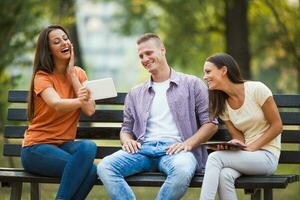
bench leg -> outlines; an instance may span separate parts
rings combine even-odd
[[[264,200],[273,200],[273,193],[272,189],[264,189]]]
[[[31,200],[40,200],[40,196],[39,183],[33,183],[29,184],[31,185]]]
[[[22,183],[11,183],[11,193],[10,200],[21,200],[22,190]]]
[[[261,200],[261,189],[254,189],[253,193],[251,195],[251,200]]]

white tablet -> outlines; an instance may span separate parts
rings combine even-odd
[[[91,93],[91,97],[93,100],[97,100],[102,99],[116,97],[117,95],[116,89],[115,88],[114,83],[112,78],[103,78],[105,79],[100,79],[88,81],[83,82],[83,85],[87,87],[90,91]]]

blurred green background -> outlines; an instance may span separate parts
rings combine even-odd
[[[262,81],[272,89],[273,93],[300,93],[300,0],[13,0],[0,0],[0,146],[1,152],[3,140],[2,134],[8,105],[7,100],[7,89],[28,89],[31,75],[34,52],[38,33],[46,26],[50,24],[60,24],[68,29],[75,47],[76,63],[86,70],[90,79],[94,79],[102,77],[113,77],[118,91],[126,91],[137,83],[146,80],[148,76],[139,63],[135,47],[135,41],[138,36],[146,32],[154,32],[161,36],[167,48],[167,57],[169,64],[177,70],[195,75],[202,78],[202,67],[206,57],[217,52],[228,52],[239,62],[244,78]],[[300,194],[300,183],[290,185],[287,190],[276,190],[275,199],[298,199]],[[158,188],[135,188],[138,199],[154,199]],[[42,189],[42,199],[53,199],[58,186],[43,184]],[[102,186],[96,186],[87,199],[108,199]],[[7,167],[12,166],[17,167],[21,166],[18,159],[9,160],[0,155],[0,167]],[[200,189],[190,189],[183,199],[198,199]],[[300,166],[291,167],[280,166],[279,172],[300,173]],[[9,188],[0,188],[1,199],[9,199]],[[24,199],[29,199],[27,184],[22,194]],[[240,191],[240,199],[250,199]],[[300,148],[299,145],[292,148]]]

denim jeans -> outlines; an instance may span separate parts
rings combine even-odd
[[[140,172],[151,171],[162,171],[167,177],[156,198],[158,200],[173,200],[180,199],[185,193],[196,170],[197,162],[192,152],[182,152],[172,155],[166,155],[166,148],[173,144],[170,142],[162,142],[152,141],[143,143],[140,150],[136,153],[132,154],[122,150],[120,150],[113,154],[104,158],[99,164],[97,168],[97,172],[109,195],[114,200],[132,200],[136,198],[132,190],[123,178]]]
[[[66,142],[59,146],[48,144],[38,144],[22,148],[21,157],[23,167],[29,172],[41,175],[61,178],[59,189],[55,199],[70,200],[68,199],[80,200],[85,199],[97,179],[96,167],[93,163],[97,148],[94,142],[87,140],[82,140],[80,141],[74,141]]]
[[[260,150],[252,152],[248,151],[238,150],[240,151],[232,151],[227,150],[223,151],[216,151],[212,153],[208,156],[200,198],[200,200],[214,200],[217,192],[220,200],[237,200],[234,183],[236,178],[242,175],[240,174],[253,175],[269,175],[274,173],[277,167],[278,163],[278,158],[274,156],[271,152],[264,150]]]

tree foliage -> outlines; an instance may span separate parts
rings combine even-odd
[[[299,1],[284,0],[280,1],[262,0],[159,0],[114,0],[120,6],[120,10],[116,15],[116,19],[122,24],[116,30],[126,35],[137,35],[147,32],[156,32],[163,38],[168,50],[168,60],[171,65],[188,72],[200,75],[204,60],[207,56],[213,53],[226,51],[230,53],[235,57],[240,53],[240,59],[237,59],[241,66],[247,78],[258,79],[267,83],[276,92],[293,92],[300,91],[300,74],[299,65],[300,51],[299,46],[300,36],[298,33],[300,29],[299,18]],[[228,22],[231,23],[235,19],[242,18],[246,13],[246,21],[237,21],[236,25],[231,24],[232,32],[228,34]],[[244,31],[247,38],[239,39]],[[247,62],[252,69],[247,72]],[[228,19],[231,14],[236,17]],[[231,5],[232,10],[228,9],[228,5]],[[244,45],[240,44],[244,41]],[[238,7],[243,4],[244,6]]]
[[[300,12],[299,1],[273,1],[267,0],[259,1],[257,0],[252,2],[250,9],[250,27],[252,30],[251,37],[252,53],[255,57],[254,69],[259,70],[255,73],[259,74],[259,78],[263,79],[267,77],[265,72],[269,72],[274,76],[269,81],[278,92],[287,92],[291,93],[300,92],[300,35],[298,34],[300,30],[300,25],[298,22],[300,19]]]
[[[1,0],[0,3],[1,10],[0,15],[0,56],[1,54],[0,63],[0,113],[0,130],[2,129],[2,125],[5,118],[7,105],[7,90],[14,87],[19,76],[23,75],[16,72],[16,66],[21,67],[25,67],[32,66],[32,56],[29,56],[29,52],[31,55],[34,49],[37,35],[45,25],[59,23],[71,29],[75,21],[74,12],[74,1],[72,0],[61,1],[57,0],[44,0],[46,1],[38,0],[16,0],[12,1],[8,0]]]
[[[120,5],[120,12],[116,14],[116,20],[119,20],[121,26],[116,30],[127,35],[139,35],[145,32],[156,32],[162,37],[167,48],[167,54],[170,65],[187,72],[200,74],[201,68],[206,57],[214,52],[224,50],[224,38],[221,37],[224,30],[224,26],[218,26],[218,18],[223,18],[216,11],[220,5],[217,0],[182,1],[180,0],[150,0],[146,1],[140,0],[133,0],[129,1],[121,0],[117,0],[118,5]]]

